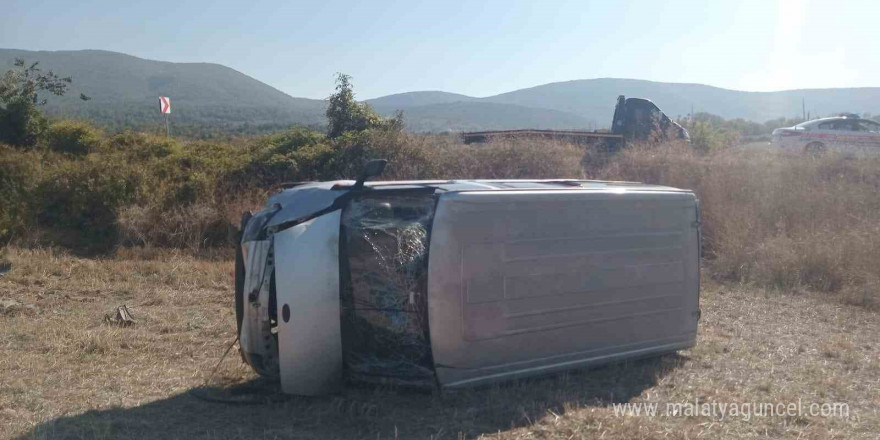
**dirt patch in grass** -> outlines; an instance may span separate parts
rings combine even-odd
[[[346,438],[600,438],[611,439],[778,438],[873,438],[880,429],[880,348],[880,320],[877,313],[810,292],[780,293],[717,285],[704,285],[698,346],[679,354],[470,390],[426,393],[380,388],[348,388],[343,394],[318,398],[289,397],[278,394],[275,385],[258,380],[233,352],[222,364],[210,387],[203,387],[204,380],[234,337],[234,311],[231,304],[232,263],[192,257],[180,252],[157,253],[141,259],[130,253],[107,259],[83,259],[47,250],[9,250],[13,270],[0,278],[0,298],[34,306],[38,312],[0,315],[0,438]],[[662,415],[667,403],[697,402],[847,403],[849,417],[789,416],[718,419],[710,416],[670,417]],[[616,403],[660,403],[656,417],[615,415]],[[124,328],[103,323],[103,316],[126,303],[138,324]],[[211,403],[192,396],[193,389],[208,396],[265,402],[253,405]]]

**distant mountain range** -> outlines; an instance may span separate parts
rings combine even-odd
[[[15,58],[23,58],[29,63],[38,61],[40,68],[74,78],[69,91],[64,97],[49,97],[47,112],[51,114],[87,118],[115,128],[148,126],[161,123],[158,108],[158,96],[172,97],[172,116],[175,124],[232,127],[248,124],[323,124],[324,101],[295,98],[235,70],[218,64],[202,63],[175,63],[147,60],[119,53],[93,50],[73,51],[31,51],[0,49],[0,72],[11,68]],[[93,99],[83,102],[78,98],[81,92]]]
[[[725,118],[741,118],[761,122],[774,118],[801,116],[803,101],[812,115],[827,115],[841,112],[880,113],[880,88],[848,88],[795,90],[775,92],[744,92],[697,84],[666,83],[629,79],[601,78],[552,83],[481,98],[439,91],[418,91],[390,95],[366,101],[382,114],[403,110],[409,130],[433,132],[522,128],[593,129],[609,127],[616,98],[621,95],[651,99],[671,117],[688,115],[691,110],[716,114]],[[29,62],[39,61],[42,67],[75,80],[65,97],[50,97],[46,111],[52,114],[90,119],[112,128],[155,126],[160,123],[157,96],[171,96],[174,124],[223,132],[245,131],[260,127],[273,128],[296,124],[318,127],[325,124],[325,101],[293,97],[231,68],[212,63],[176,63],[147,60],[119,53],[93,50],[73,51],[31,51],[0,49],[0,72],[12,67],[14,58],[23,58]],[[78,99],[80,92],[90,96],[92,100],[85,102]]]

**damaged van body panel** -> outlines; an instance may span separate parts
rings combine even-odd
[[[264,210],[256,214],[244,224],[240,246],[245,259],[244,289],[241,307],[243,311],[239,337],[242,356],[260,375],[271,377],[279,377],[279,354],[277,333],[280,315],[277,309],[274,233],[269,231],[277,229],[286,222],[296,224],[330,208],[338,197],[345,193],[330,189],[337,183],[351,183],[350,181],[309,184],[275,194],[268,199]]]
[[[241,244],[245,249],[245,271],[243,316],[239,338],[243,358],[260,374],[266,376],[276,376],[278,371],[277,356],[278,351],[276,342],[272,335],[272,328],[270,308],[270,295],[274,265],[271,257],[272,245],[271,241],[265,240],[254,240]]]
[[[315,218],[274,234],[276,266],[277,339],[281,385],[284,392],[301,395],[316,395],[339,391],[342,378],[342,357],[339,299],[339,249],[338,238],[340,214],[338,210]]]
[[[266,208],[279,210],[268,221],[265,226],[271,228],[290,221],[307,218],[324,210],[331,208],[338,197],[342,196],[346,192],[332,189],[336,185],[350,184],[350,181],[338,181],[332,182],[307,183],[289,190],[280,192],[270,197],[267,202]]]
[[[635,183],[564,180],[476,180],[379,182],[360,187],[349,181],[324,182],[291,188],[271,197],[264,210],[247,223],[241,244],[246,251],[244,314],[240,337],[243,357],[259,374],[280,376],[283,390],[295,394],[320,394],[337,390],[345,381],[421,386],[459,387],[674,351],[694,345],[699,314],[699,226],[697,201],[691,191]]]
[[[695,344],[696,329],[698,248],[693,194],[683,192],[633,191],[544,191],[505,192],[493,191],[450,194],[440,197],[432,236],[428,292],[433,354],[439,383],[446,386],[472,385],[496,380],[589,365],[627,357],[677,350]]]

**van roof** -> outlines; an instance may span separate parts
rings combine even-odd
[[[438,193],[505,192],[526,191],[588,191],[616,193],[690,193],[690,191],[670,187],[630,182],[568,179],[517,180],[513,179],[487,180],[422,180],[400,181],[380,181],[368,182],[364,185],[373,192],[386,191],[426,190]],[[303,218],[330,207],[356,183],[351,180],[302,183],[271,195],[265,205],[266,210],[281,209],[270,216],[267,226],[274,226],[291,220]]]
[[[392,181],[378,181],[366,182],[365,186],[375,189],[392,190],[422,187],[434,188],[442,192],[483,191],[528,190],[592,189],[599,190],[613,188],[635,190],[684,191],[680,189],[665,186],[644,184],[637,182],[572,179],[453,179],[451,180],[414,180]],[[345,190],[353,185],[355,181],[347,180],[307,183],[293,188],[287,191],[308,188],[320,188],[336,190]]]

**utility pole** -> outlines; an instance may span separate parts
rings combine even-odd
[[[805,108],[805,99],[806,98],[802,97],[802,117],[805,122],[807,120],[807,116]]]

